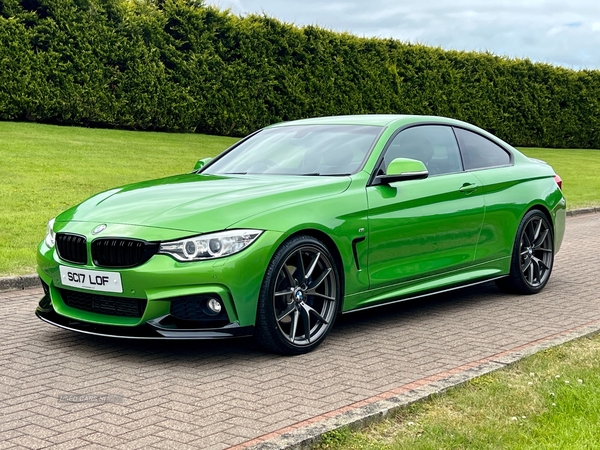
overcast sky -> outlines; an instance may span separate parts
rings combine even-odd
[[[417,43],[441,47],[445,49],[489,51],[497,55],[531,59],[536,62],[543,62],[575,69],[600,69],[600,0],[378,0],[357,0],[335,1],[311,0],[207,0],[206,3],[215,5],[222,9],[230,8],[235,14],[262,13],[288,23],[299,25],[316,25],[337,31],[346,31],[359,36],[393,38],[406,42]]]

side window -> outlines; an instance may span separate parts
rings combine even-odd
[[[502,166],[510,164],[510,154],[501,147],[488,139],[473,132],[458,128],[454,128],[461,148],[465,170],[469,170],[494,167]]]
[[[431,176],[440,174],[462,172],[462,164],[457,142],[451,127],[439,125],[423,125],[406,129],[393,138],[384,156],[384,169],[386,169],[391,161],[396,158],[408,158],[423,161]]]

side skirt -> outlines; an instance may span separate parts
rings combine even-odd
[[[366,310],[376,308],[380,306],[388,305],[417,299],[430,296],[437,294],[449,292],[465,288],[482,284],[499,279],[504,278],[506,275],[489,278],[484,279],[467,284],[462,284],[451,287],[428,291],[424,293],[416,295],[409,295],[404,297],[387,300],[382,300],[377,303],[342,312],[342,314],[348,314]],[[393,295],[389,296],[393,298]]]

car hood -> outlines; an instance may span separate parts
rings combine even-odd
[[[253,216],[259,213],[296,203],[306,202],[316,198],[338,194],[347,189],[351,180],[348,176],[333,177],[291,176],[216,176],[193,174],[188,174],[138,183],[113,189],[94,196],[77,206],[66,211],[57,217],[58,222],[78,221],[99,224],[119,224],[163,228],[201,233],[219,230],[234,226],[236,222]]]

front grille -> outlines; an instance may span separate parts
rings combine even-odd
[[[101,238],[93,241],[91,250],[93,262],[96,266],[107,267],[132,267],[140,265],[144,263],[154,255],[158,251],[159,243],[149,243],[144,241],[131,239],[109,238]]]
[[[141,317],[145,311],[147,300],[143,299],[125,298],[73,291],[64,289],[58,289],[65,304],[72,308],[106,315],[130,317]]]
[[[86,238],[80,235],[65,233],[57,233],[56,238],[56,244],[59,257],[64,260],[76,264],[87,264],[87,255]]]

